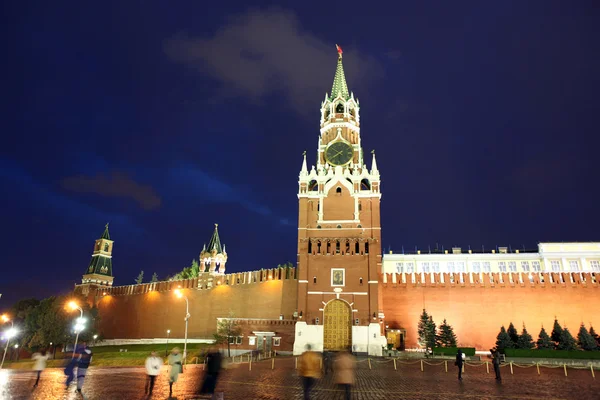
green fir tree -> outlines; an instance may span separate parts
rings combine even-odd
[[[597,349],[600,350],[600,337],[595,331],[593,327],[594,326],[590,326],[589,334],[593,337],[596,342],[597,346]]]
[[[504,326],[502,326],[498,335],[497,336],[496,346],[501,352],[505,349],[510,348],[514,348],[515,345],[511,339]]]
[[[138,284],[142,284],[143,282],[144,275],[144,271],[142,270],[139,274],[135,280],[136,283]]]
[[[563,330],[557,319],[555,318],[553,329],[551,333],[551,339],[554,343],[555,344],[555,348],[558,348],[560,343],[562,331]]]
[[[151,279],[151,283],[159,282],[158,281],[158,276],[156,272],[154,273],[153,274]]]
[[[535,347],[532,336],[527,331],[525,326],[523,325],[522,333],[519,336],[517,343],[517,348],[522,349],[531,349]]]
[[[511,339],[514,345],[514,347],[517,347],[519,337],[518,332],[512,322],[510,322],[507,332]]]
[[[426,325],[426,347],[428,350],[432,350],[436,346],[437,342],[436,331],[436,325],[433,320],[431,315],[430,317],[429,315],[429,319]]]
[[[440,346],[445,347],[457,347],[457,338],[455,334],[451,325],[448,324],[445,318],[439,328],[439,334],[437,340]]]
[[[595,339],[588,331],[585,327],[583,323],[582,323],[579,330],[577,337],[577,343],[579,347],[583,350],[588,351],[592,351],[597,349],[597,344]]]
[[[536,343],[536,348],[540,350],[547,349],[554,349],[554,344],[549,336],[543,327],[542,327],[538,337],[538,339]]]
[[[558,350],[565,350],[569,351],[576,350],[576,341],[571,334],[569,330],[566,327],[562,329],[558,346]]]
[[[421,314],[420,319],[418,325],[418,342],[420,346],[425,347],[426,347],[427,339],[427,329],[429,320],[429,316],[425,309],[423,309],[423,313]]]

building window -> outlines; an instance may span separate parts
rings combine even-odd
[[[256,345],[256,337],[252,336],[253,337],[249,337],[249,345],[252,346]]]
[[[397,262],[396,265],[396,273],[402,273],[404,272],[404,268],[403,263],[399,262]]]
[[[355,320],[355,325],[359,325],[360,323],[360,321],[357,317]]]
[[[530,262],[525,261],[521,262],[521,267],[523,272],[530,272],[530,268],[529,263]]]
[[[362,205],[360,201],[358,203],[358,211],[362,211]]]
[[[422,265],[422,271],[425,273],[430,273],[430,266],[429,262],[423,262]]]
[[[502,272],[507,272],[506,263],[504,262],[499,262],[498,265],[499,271]]]
[[[317,282],[317,278],[315,275],[313,278],[313,283],[316,284]]]
[[[107,243],[105,243],[104,247],[104,251],[107,252],[109,251],[109,244]]]
[[[481,263],[479,262],[473,262],[472,267],[474,273],[480,273],[481,271]]]
[[[435,273],[439,273],[440,271],[439,262],[432,262],[432,271]]]
[[[369,254],[369,243],[367,242],[365,242],[365,254]]]
[[[517,272],[516,262],[512,261],[510,262],[508,262],[509,271],[512,272]]]
[[[490,273],[491,271],[491,266],[490,262],[483,262],[483,271],[487,273]]]
[[[551,268],[552,272],[560,272],[560,262],[561,261],[554,260],[550,261],[551,264]]]
[[[279,337],[273,337],[273,346],[278,346],[276,347],[280,346],[281,338]]]
[[[363,225],[359,224],[358,223],[357,228],[362,228],[362,226]]]
[[[229,345],[230,344],[242,344],[242,338],[243,337],[239,336],[232,337],[234,336],[228,338]]]
[[[364,284],[363,283],[363,279],[364,278],[360,277],[359,282],[360,285]]]
[[[457,262],[456,265],[456,271],[460,273],[464,273],[465,271],[465,263],[463,262]]]
[[[541,270],[541,266],[539,261],[533,261],[532,264],[532,268],[534,272],[540,272]]]
[[[321,229],[321,225],[317,225],[317,229]]]
[[[453,274],[455,271],[455,267],[454,262],[449,262],[447,263],[447,267],[448,273],[449,273]]]
[[[569,266],[571,271],[574,272],[580,271],[579,265],[578,261],[574,260],[570,260],[569,262]]]
[[[341,229],[342,227],[339,223],[337,226],[338,229]]]
[[[590,263],[590,267],[592,271],[596,272],[600,272],[600,261],[595,260],[591,260]]]
[[[336,194],[341,195],[342,191],[341,187],[337,187],[336,190]]]
[[[412,262],[407,262],[406,265],[406,269],[407,273],[413,273],[414,271],[414,263]]]

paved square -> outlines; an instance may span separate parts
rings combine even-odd
[[[449,361],[447,374],[443,365],[425,365],[422,373],[418,361],[411,364],[398,363],[395,371],[392,360],[372,360],[370,369],[366,360],[360,360],[357,369],[357,382],[352,398],[358,400],[391,399],[572,399],[583,400],[600,398],[600,376],[593,378],[590,370],[569,369],[567,378],[562,368],[548,369],[543,367],[539,376],[535,367],[523,368],[514,367],[514,376],[508,366],[502,367],[503,379],[501,385],[495,381],[490,366],[490,374],[486,374],[486,365],[467,366],[462,383],[456,379],[456,368]],[[267,360],[252,364],[251,372],[247,363],[232,365],[220,378],[218,389],[224,391],[226,399],[302,399],[299,379],[296,375],[292,358],[275,359],[275,369],[271,369],[271,361]],[[143,368],[90,368],[83,391],[85,398],[91,400],[145,399],[144,393],[145,373]],[[82,399],[73,392],[74,386],[68,393],[64,388],[65,377],[60,369],[48,369],[44,374],[39,387],[32,391],[34,377],[32,371],[0,371],[0,400],[33,399],[37,400]],[[194,394],[202,379],[203,371],[201,366],[189,366],[174,387],[173,400],[194,399]],[[343,398],[341,391],[336,390],[331,374],[318,381],[314,389],[312,398],[318,400]],[[167,371],[166,367],[157,380],[157,385],[152,399],[168,399]]]

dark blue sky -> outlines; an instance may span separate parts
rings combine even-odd
[[[268,268],[296,259],[297,181],[303,149],[313,165],[317,141],[320,103],[332,84],[336,60],[335,42],[343,47],[348,84],[361,103],[362,138],[365,150],[376,149],[382,178],[383,245],[394,250],[439,245],[535,247],[539,241],[600,241],[598,203],[600,90],[599,13],[594,1],[395,2],[370,8],[362,1],[333,4],[297,2],[295,8],[271,8],[267,3],[248,7],[245,2],[190,2],[110,1],[90,6],[88,2],[72,2],[68,7],[52,2],[11,2],[3,5],[2,145],[0,149],[1,217],[0,309],[23,296],[41,297],[71,289],[85,271],[94,243],[109,220],[115,246],[113,262],[116,285],[131,284],[140,270],[165,276],[186,267],[198,255],[217,221],[229,254],[228,271]]]

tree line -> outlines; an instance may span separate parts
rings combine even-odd
[[[17,302],[6,312],[13,322],[19,334],[10,341],[16,343],[21,347],[29,351],[35,351],[41,349],[51,349],[55,353],[57,347],[61,348],[74,342],[75,334],[73,330],[74,322],[80,315],[80,311],[71,311],[66,308],[68,301],[75,301],[83,310],[83,316],[86,320],[86,329],[80,332],[79,341],[90,341],[97,332],[96,328],[99,318],[97,308],[92,308],[86,303],[84,298],[77,296],[51,296],[40,301],[34,298],[24,299]]]
[[[600,350],[600,338],[592,326],[589,330],[581,323],[576,340],[572,335],[567,327],[562,328],[557,319],[555,319],[552,331],[549,336],[544,327],[541,328],[536,343],[528,332],[524,325],[520,335],[511,321],[507,330],[503,324],[496,339],[496,346],[499,350],[510,349],[531,349],[546,350],[550,349],[571,351],[575,350],[592,351]]]
[[[457,347],[457,337],[454,332],[453,327],[447,323],[446,319],[444,319],[441,325],[437,328],[432,316],[427,313],[426,309],[423,309],[423,313],[421,314],[417,329],[418,333],[418,341],[420,345],[430,351],[435,347]]]

